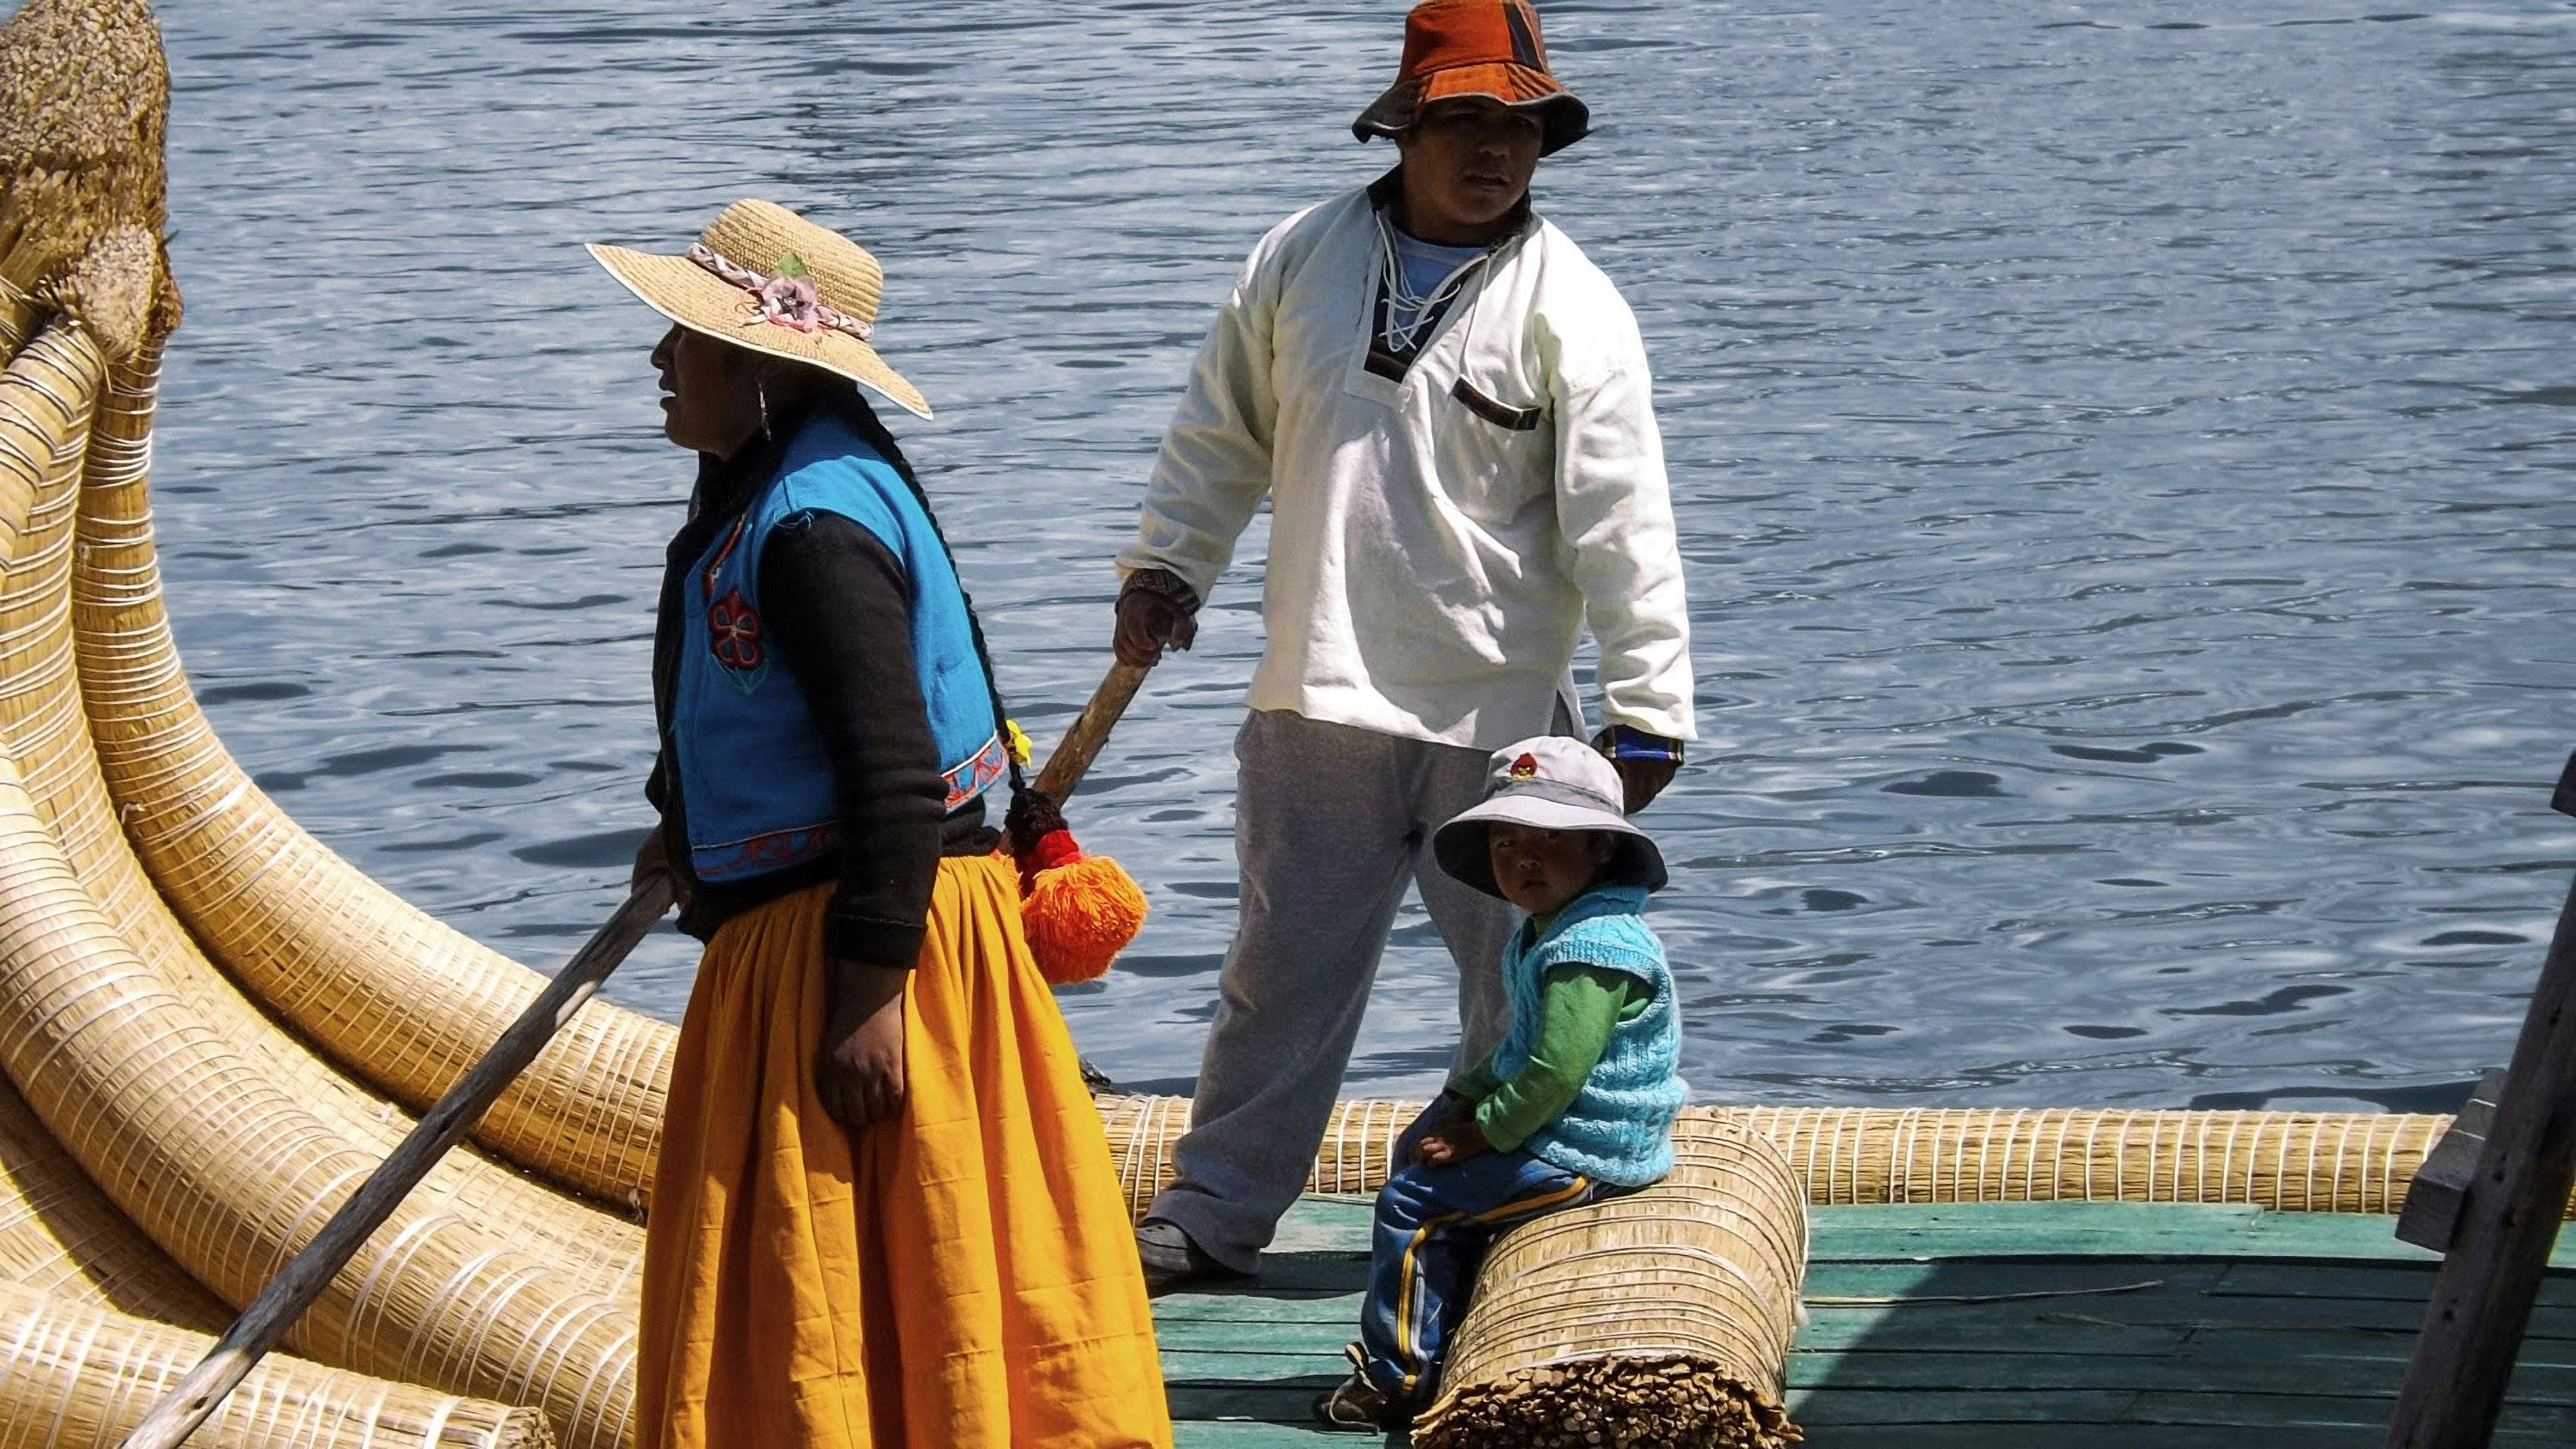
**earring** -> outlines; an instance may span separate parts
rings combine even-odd
[[[756,397],[761,435],[765,440],[771,437],[771,425],[766,397],[765,376],[756,380]]]

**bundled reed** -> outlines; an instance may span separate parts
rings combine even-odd
[[[0,1077],[0,1284],[54,1299],[119,1312],[164,1323],[212,1331],[228,1318],[221,1304],[189,1278],[110,1204],[50,1137],[15,1090]]]
[[[225,966],[346,1068],[416,1110],[435,1100],[540,989],[536,976],[422,915],[312,841],[246,780],[199,717],[162,621],[139,465],[115,531],[122,551],[88,569],[93,607],[83,615],[102,744],[147,863],[164,876],[167,896]],[[154,348],[179,318],[178,294],[156,239],[166,219],[164,160],[168,75],[155,24],[143,0],[29,0],[0,32],[0,358],[47,347],[23,342],[48,309],[80,320],[58,330],[119,363]],[[601,1004],[584,1014],[483,1121],[478,1140],[558,1182],[620,1204],[639,1206],[651,1172],[672,1031],[666,1025]],[[57,430],[13,427],[0,399],[0,547],[33,505],[24,477],[44,469],[24,434]],[[131,415],[148,425],[148,394]]]
[[[69,581],[73,509],[84,463],[125,456],[86,448],[91,399],[39,393],[50,430],[25,527],[0,582],[0,744],[12,757],[0,795],[0,1060],[52,1134],[118,1208],[199,1281],[234,1304],[246,1302],[381,1157],[380,1141],[345,1130],[324,1071],[221,981],[165,915],[123,841],[99,778],[71,664]],[[632,1389],[634,1230],[470,1158],[458,1157],[413,1197],[306,1319],[297,1343],[342,1366],[482,1397],[541,1402],[570,1443],[612,1445],[624,1436]],[[45,803],[24,787],[14,756],[23,750]],[[101,908],[115,901],[124,929]]]
[[[48,481],[78,478],[92,408],[104,380],[107,359],[83,327],[64,319],[46,326],[12,356],[0,377],[0,553],[12,552],[29,527],[39,492]]]
[[[37,480],[38,499],[0,589],[0,748],[17,760],[38,812],[117,936],[236,1046],[251,1067],[292,1092],[317,1119],[361,1151],[382,1157],[411,1125],[399,1110],[341,1077],[278,1027],[207,961],[152,886],[121,831],[102,779],[74,665],[71,595],[75,505],[86,488],[101,507],[139,493],[149,454],[150,409],[159,345],[153,342],[134,361],[112,368],[88,430],[63,426],[55,450],[66,458]],[[603,1291],[619,1291],[639,1269],[640,1232],[467,1154],[440,1163],[421,1190],[420,1202],[474,1217],[532,1248],[543,1248],[558,1268]]]
[[[415,1109],[427,1106],[472,1065],[544,985],[541,977],[416,910],[313,839],[249,780],[208,724],[190,690],[164,609],[145,474],[154,373],[148,359],[117,372],[100,430],[126,451],[97,458],[79,502],[81,547],[71,593],[86,727],[124,835],[150,875],[154,911],[172,910],[225,971],[349,1072]],[[650,1183],[674,1032],[667,1024],[596,1000],[571,1022],[476,1128],[476,1140],[518,1164],[583,1193],[637,1209]]]
[[[376,1164],[250,1063],[118,938],[80,885],[9,764],[0,764],[0,1063],[57,1140],[111,1201],[197,1279],[234,1304],[247,1302]],[[634,1299],[587,1290],[538,1253],[466,1212],[407,1202],[323,1294],[290,1340],[301,1352],[364,1372],[478,1397],[540,1405],[568,1444],[608,1449],[625,1441],[633,1407]]]
[[[124,226],[157,236],[165,223],[164,143],[169,79],[156,25],[144,0],[28,0],[0,31],[0,279],[24,293],[68,272],[101,233]]]
[[[1471,1308],[1460,1326],[1439,1396],[1415,1427],[1413,1442],[1422,1449],[1545,1449],[1629,1446],[1639,1449],[1771,1449],[1800,1437],[1782,1406],[1786,1358],[1800,1316],[1808,1223],[1799,1183],[1775,1146],[1739,1124],[1708,1126],[1677,1143],[1676,1165],[1667,1180],[1642,1192],[1539,1219],[1506,1233],[1486,1260]]]
[[[1957,1109],[1739,1108],[1698,1110],[1692,1117],[1742,1122],[1779,1144],[1806,1183],[1810,1201],[1819,1205],[2029,1201],[2106,1201],[2247,1204],[2278,1210],[2393,1214],[2401,1208],[2413,1176],[2449,1121],[2447,1116],[2415,1114],[2064,1109]]]
[[[112,1449],[213,1344],[213,1337],[18,1287],[0,1284],[0,1322],[8,1325],[9,1356],[0,1379],[0,1449]],[[279,1355],[266,1358],[190,1441],[194,1445],[257,1449],[549,1449],[557,1442],[543,1416],[534,1410],[440,1394],[405,1384],[393,1384]]]
[[[2422,1160],[2451,1119],[2425,1114],[2009,1109],[1702,1108],[1686,1108],[1676,1132],[1685,1138],[1741,1123],[1779,1144],[1816,1205],[2029,1201],[2123,1201],[2253,1205],[2278,1210],[2396,1213]],[[1308,1191],[1370,1194],[1385,1182],[1394,1140],[1421,1109],[1420,1102],[1348,1101],[1338,1105],[1308,1180]],[[1120,1179],[1136,1217],[1172,1176],[1171,1147],[1187,1126],[1188,1103],[1178,1098],[1108,1097],[1100,1103]]]

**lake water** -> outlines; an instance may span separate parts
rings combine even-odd
[[[2576,454],[2576,5],[2540,2],[2383,14],[2321,0],[2023,5],[1856,0],[1797,7],[1675,1],[1544,5],[1555,60],[1601,128],[1540,170],[1539,203],[1625,287],[1649,339],[1688,564],[1704,732],[1691,768],[1648,817],[1677,873],[1656,911],[1687,991],[1687,1075],[1703,1097],[1805,1103],[2445,1106],[2508,1046],[2576,860],[2576,822],[2547,813],[2548,786],[2576,737],[2576,597],[2567,586]],[[890,273],[880,344],[941,413],[898,428],[940,502],[1022,717],[1049,742],[1105,667],[1111,570],[1193,349],[1242,252],[1278,216],[1370,179],[1390,156],[1345,128],[1394,71],[1398,4],[591,2],[173,4],[172,226],[189,315],[172,353],[157,479],[180,643],[218,728],[284,807],[382,881],[496,947],[550,969],[621,896],[651,747],[647,670],[654,581],[692,469],[662,441],[646,352],[661,328],[580,251],[589,238],[677,250],[726,201],[760,194],[854,233]],[[1077,825],[1146,883],[1156,914],[1122,971],[1063,1000],[1083,1048],[1123,1082],[1176,1090],[1192,1076],[1233,914],[1230,741],[1259,641],[1254,574],[1237,568],[1193,653],[1156,673],[1077,805]],[[1355,1090],[1424,1090],[1450,1048],[1449,967],[1418,912],[1400,922],[1353,1071]],[[661,935],[610,986],[616,999],[675,1020],[688,990],[691,943]]]

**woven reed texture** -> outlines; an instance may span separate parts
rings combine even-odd
[[[0,367],[5,367],[28,341],[42,315],[42,310],[32,295],[0,278]]]
[[[0,1078],[0,1285],[206,1332],[220,1329],[231,1316],[216,1299],[188,1277],[113,1207],[45,1131],[13,1087]]]
[[[346,1070],[415,1108],[425,1108],[480,1057],[543,986],[542,978],[426,916],[313,840],[248,779],[208,724],[189,689],[164,609],[146,482],[152,374],[147,363],[117,371],[101,431],[131,442],[129,453],[95,458],[80,504],[80,544],[72,607],[89,734],[125,833],[166,903],[226,972]],[[476,1128],[478,1142],[568,1187],[630,1207],[642,1203],[656,1152],[674,1032],[668,1024],[595,1000],[569,1024]]]
[[[2450,1118],[2423,1114],[2015,1109],[1957,1110],[1827,1108],[1699,1109],[1692,1117],[1740,1121],[1778,1143],[1805,1180],[1811,1203],[1842,1204],[2097,1200],[2255,1205],[2279,1210],[2396,1213],[2417,1170]]]
[[[157,348],[149,348],[136,364],[111,369],[77,477],[58,474],[42,481],[38,509],[0,588],[0,748],[17,760],[38,809],[113,930],[168,984],[235,1043],[249,1061],[352,1145],[381,1158],[412,1125],[400,1111],[341,1077],[278,1027],[208,962],[155,891],[120,831],[100,773],[74,670],[70,597],[74,507],[84,490],[102,502],[139,483],[148,464],[151,392]],[[476,1218],[528,1247],[543,1247],[558,1268],[605,1292],[629,1288],[640,1267],[641,1232],[466,1153],[440,1162],[419,1190],[419,1202]]]
[[[5,1352],[6,1372],[0,1372],[0,1449],[114,1449],[213,1344],[213,1337],[12,1286],[0,1286],[0,1352]],[[239,1449],[537,1449],[557,1443],[543,1416],[533,1410],[455,1397],[272,1355],[255,1368],[190,1443]]]
[[[1786,1360],[1800,1313],[1808,1237],[1801,1183],[1775,1145],[1740,1124],[1710,1126],[1676,1143],[1676,1167],[1662,1183],[1639,1193],[1542,1218],[1506,1233],[1485,1262],[1470,1309],[1459,1327],[1438,1398],[1414,1429],[1419,1449],[1527,1449],[1596,1445],[1662,1449],[1769,1449],[1799,1437],[1782,1408]]]
[[[65,832],[58,839],[12,769],[0,803],[0,1059],[59,1143],[118,1207],[196,1278],[232,1303],[246,1302],[379,1160],[236,1044],[247,1020],[211,1021],[200,1004],[221,995],[206,982],[183,992],[167,978],[185,960],[148,963],[134,952],[74,872],[67,845],[113,855],[122,849],[93,767],[83,770],[88,740],[68,662],[67,558],[86,413],[61,423],[25,534],[0,585],[0,740],[47,759]],[[613,1444],[624,1436],[631,1392],[633,1297],[565,1270],[585,1231],[608,1220],[466,1159],[459,1163],[534,1196],[559,1222],[515,1218],[503,1197],[446,1190],[416,1193],[307,1318],[296,1342],[328,1362],[480,1396],[542,1402],[570,1443]]]
[[[1675,1132],[1684,1139],[1734,1122],[1748,1126],[1780,1145],[1815,1204],[2111,1200],[2255,1205],[2280,1210],[2395,1213],[2402,1207],[2409,1182],[2450,1118],[2426,1114],[1999,1109],[1726,1108],[1686,1108]],[[1420,1103],[1359,1100],[1338,1103],[1308,1181],[1310,1192],[1371,1193],[1384,1183],[1394,1139],[1422,1108]],[[1130,1211],[1140,1219],[1155,1192],[1172,1179],[1171,1146],[1188,1126],[1186,1098],[1104,1097],[1099,1102]]]
[[[149,612],[149,619],[101,618],[97,658],[127,668],[102,682],[111,712],[103,732],[131,748],[115,756],[122,780],[182,815],[137,814],[144,838],[192,853],[220,841],[232,849],[203,861],[182,854],[184,881],[170,898],[204,918],[227,966],[268,986],[274,1008],[387,1093],[422,1109],[473,1062],[540,987],[535,976],[425,918],[317,846],[253,789],[203,727],[160,622],[157,572],[136,585],[116,576],[130,559],[100,569],[102,597]],[[42,302],[142,319],[156,339],[177,322],[179,296],[155,242],[167,219],[162,155],[169,81],[156,26],[142,0],[29,0],[0,32],[0,336],[13,356]],[[636,1204],[649,1177],[671,1036],[668,1027],[601,1004],[586,1012],[484,1120],[481,1140],[532,1169],[619,1204]],[[54,435],[49,426],[14,427],[8,399],[0,397],[0,547],[34,503],[22,485],[46,469],[28,441]],[[178,927],[132,921],[111,902],[111,913],[153,957]],[[76,864],[93,862],[84,840],[65,834]],[[136,898],[131,909],[158,918],[164,907]],[[148,521],[141,525],[142,564],[150,564]],[[42,774],[21,755],[41,798]]]
[[[377,1159],[349,1144],[256,1068],[116,937],[76,878],[9,765],[0,771],[0,1062],[49,1130],[111,1201],[196,1278],[233,1304],[246,1303],[368,1175]],[[367,1243],[304,1318],[289,1343],[314,1359],[456,1393],[542,1406],[566,1443],[584,1449],[621,1445],[630,1429],[635,1300],[589,1291],[542,1256],[470,1216],[407,1202]]]
[[[103,231],[127,225],[157,236],[165,225],[164,141],[169,80],[157,28],[144,0],[28,0],[0,31],[0,278],[28,291],[67,272]]]
[[[0,378],[0,550],[15,551],[36,507],[37,494],[48,480],[77,479],[87,438],[90,411],[104,379],[105,358],[79,325],[59,321],[47,326],[11,358]]]

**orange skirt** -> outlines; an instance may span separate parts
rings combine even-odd
[[[680,1035],[644,1255],[636,1421],[638,1449],[837,1449],[1170,1446],[1171,1435],[1149,1306],[1104,1135],[1063,1020],[1020,935],[1015,874],[998,857],[943,860],[919,963],[905,994],[907,1092],[899,1116],[850,1135],[821,1108],[812,1081],[825,1007],[820,938],[829,884],[789,895],[726,923],[706,948]]]

